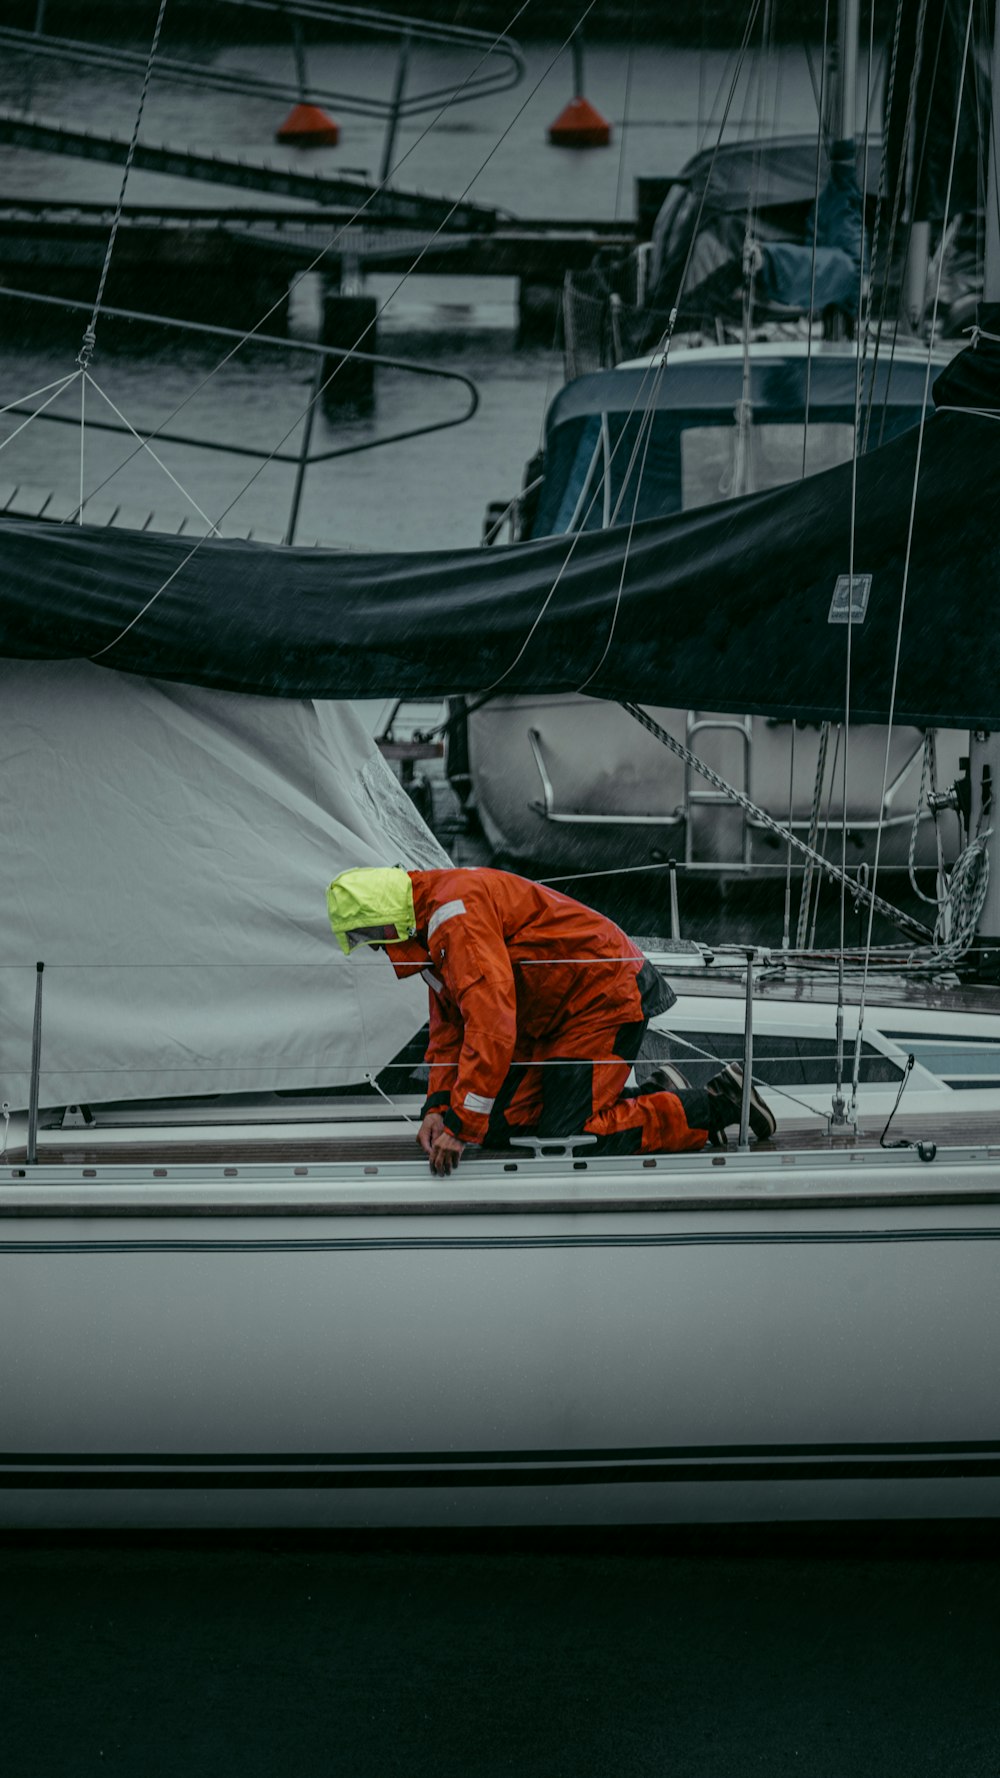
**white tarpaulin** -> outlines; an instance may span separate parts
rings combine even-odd
[[[348,705],[251,696],[138,678],[78,662],[6,662],[0,667],[0,1099],[19,1109],[27,1104],[37,960],[44,962],[40,1100],[42,1105],[332,1086],[362,1081],[393,1057],[426,1017],[425,986],[398,984],[384,956],[366,952],[345,959],[329,932],[324,891],[331,877],[348,866],[397,864],[432,867],[449,862]]]

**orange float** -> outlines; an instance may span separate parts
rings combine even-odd
[[[306,147],[337,146],[340,136],[340,126],[321,107],[305,103],[297,103],[276,133],[276,140],[283,143]]]

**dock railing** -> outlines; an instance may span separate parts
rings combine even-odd
[[[515,87],[525,75],[525,60],[519,45],[511,38],[463,26],[410,18],[373,8],[335,4],[332,0],[219,0],[222,5],[289,22],[295,73],[286,81],[268,79],[251,73],[159,54],[155,68],[156,79],[217,91],[272,98],[285,103],[306,101],[352,115],[385,120],[386,130],[381,157],[380,183],[388,177],[397,130],[401,120],[424,115],[446,104],[464,103]],[[335,29],[341,37],[368,33],[397,40],[398,54],[392,88],[386,97],[324,87],[309,79],[304,31],[306,23]],[[44,3],[39,4],[33,30],[5,26],[0,29],[0,47],[32,58],[58,59],[143,76],[146,53],[89,40],[53,36],[44,29]],[[417,45],[468,51],[479,58],[471,73],[441,84],[412,85],[412,51]]]

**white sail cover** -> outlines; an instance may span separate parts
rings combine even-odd
[[[345,959],[331,935],[325,908],[325,885],[340,869],[362,865],[440,866],[449,863],[348,704],[246,695],[145,679],[78,662],[5,662],[0,665],[0,1094],[13,1110],[28,1104],[36,961],[44,962],[40,1098],[42,1105],[325,1087],[362,1082],[391,1059],[426,1017],[426,988],[397,982],[384,956],[365,951]]]

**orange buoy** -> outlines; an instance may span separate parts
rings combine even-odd
[[[276,133],[276,141],[306,147],[337,146],[340,135],[340,126],[327,113],[317,106],[305,103],[297,103]]]
[[[608,146],[611,140],[611,126],[589,102],[586,98],[577,97],[566,106],[548,130],[548,139],[553,145],[580,148]]]

